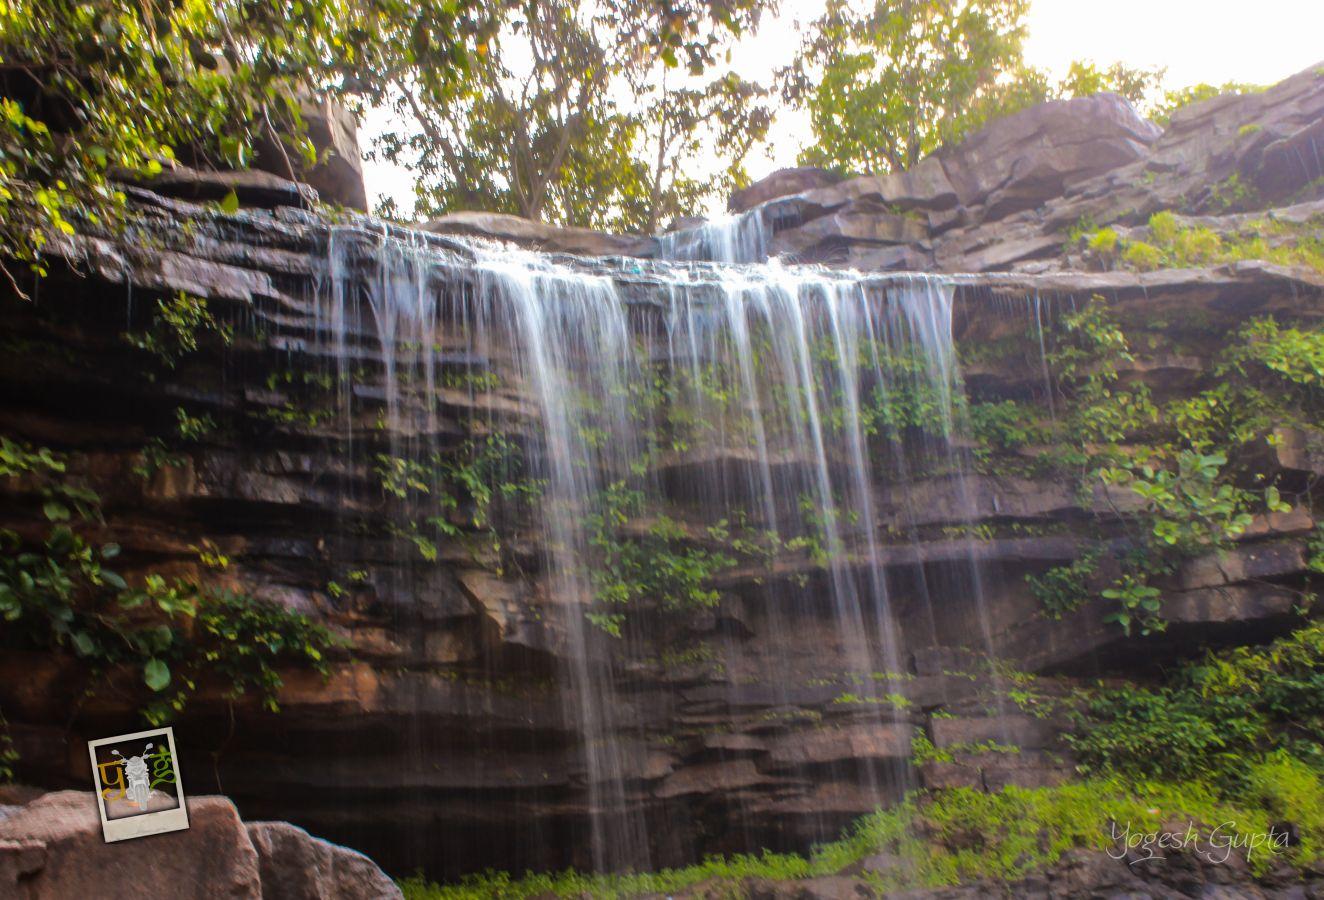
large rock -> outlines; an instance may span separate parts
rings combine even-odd
[[[729,201],[730,212],[743,212],[770,200],[832,185],[842,180],[841,176],[820,168],[804,166],[780,169],[767,176],[732,194]]]
[[[77,897],[130,896],[144,900],[175,900],[223,898],[254,900],[262,896],[258,856],[232,803],[223,797],[197,797],[187,800],[190,827],[186,830],[115,843],[105,843],[95,800],[90,792],[65,791],[44,795],[0,821],[0,896],[17,900],[62,900]]]
[[[266,900],[383,900],[402,897],[400,889],[367,857],[355,851],[312,836],[302,829],[285,822],[255,822],[247,824],[247,831],[259,858],[262,897]]]
[[[983,205],[985,219],[996,219],[1019,210],[1035,208],[1062,194],[1069,185],[1140,160],[1162,132],[1154,125],[1140,118],[1126,101],[1111,93],[1046,103],[994,121],[958,145],[939,153],[943,168],[962,205]]]
[[[616,235],[578,227],[559,227],[509,214],[472,211],[458,211],[429,221],[420,227],[424,230],[439,234],[456,234],[509,242],[526,248],[591,256],[627,255],[641,252],[651,241],[629,236]]]
[[[357,139],[357,123],[352,113],[340,104],[325,98],[318,102],[306,100],[301,109],[309,137],[318,152],[318,162],[313,168],[299,172],[301,179],[315,188],[323,202],[336,203],[349,208],[367,211],[367,198],[362,167],[362,159]]]
[[[178,164],[141,184],[159,195],[199,201],[220,201],[233,191],[241,206],[267,209],[283,206],[309,208],[320,196],[307,185],[259,169],[213,171],[196,169]]]
[[[309,168],[296,148],[278,145],[271,138],[258,142],[253,167],[286,178],[294,178],[315,188],[321,201],[363,211],[368,209],[355,116],[346,107],[328,97],[317,98],[303,97],[300,101],[300,111],[308,139],[317,153],[317,163]]]

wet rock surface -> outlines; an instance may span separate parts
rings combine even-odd
[[[391,434],[383,426],[385,360],[370,316],[350,330],[345,356],[363,370],[358,416],[341,416],[317,299],[333,245],[380,241],[378,226],[336,225],[305,208],[305,192],[291,182],[177,174],[175,183],[131,191],[144,241],[86,234],[66,241],[37,307],[4,299],[5,335],[14,351],[0,357],[0,430],[67,453],[110,510],[129,574],[197,565],[195,548],[208,540],[233,560],[227,581],[257,597],[308,613],[350,639],[327,681],[307,672],[287,672],[278,717],[211,684],[176,727],[186,782],[228,794],[247,818],[283,818],[369,853],[391,873],[585,865],[590,778],[555,675],[566,653],[532,528],[513,536],[519,571],[500,567],[474,542],[451,541],[427,567],[403,539],[350,537],[328,524],[351,515],[387,533],[374,462],[396,442],[432,440],[449,447],[471,438],[474,416],[496,405],[534,430],[542,424],[527,385],[511,383],[480,399],[462,378],[503,364],[441,339],[431,358],[458,386],[438,388],[436,408],[409,407]],[[862,688],[834,657],[841,636],[826,620],[824,567],[805,552],[722,573],[720,604],[662,632],[665,654],[642,649],[592,663],[610,672],[629,804],[667,827],[651,862],[666,866],[724,850],[806,847],[911,786],[1051,785],[1071,772],[1049,722],[998,709],[978,660],[988,647],[1022,670],[1089,675],[1184,657],[1232,633],[1278,634],[1291,623],[1291,596],[1272,585],[1304,576],[1308,511],[1256,523],[1228,555],[1194,562],[1164,587],[1169,633],[1157,638],[1126,637],[1089,603],[1060,620],[1043,616],[1023,577],[1079,555],[1078,523],[1126,501],[1103,493],[1083,499],[1055,480],[977,475],[968,484],[974,521],[946,478],[911,481],[875,501],[888,583],[910,656]],[[737,203],[779,202],[792,212],[773,245],[802,260],[992,272],[956,281],[953,325],[958,345],[1023,339],[1027,295],[1071,303],[1103,293],[1121,310],[1201,321],[1226,334],[1251,315],[1319,313],[1321,277],[1262,263],[1146,273],[1077,271],[1058,258],[1065,230],[1083,215],[1127,224],[1236,171],[1282,198],[1320,174],[1274,162],[1311,135],[1324,101],[1317,76],[1308,72],[1262,95],[1212,101],[1179,114],[1161,136],[1109,97],[1030,110],[903,174],[837,181],[812,171],[782,172]],[[77,664],[46,654],[13,651],[0,658],[0,699],[32,778],[51,785],[86,785],[81,741],[129,729],[138,698],[129,687],[81,706]],[[652,242],[466,212],[403,236],[451,255],[464,272],[475,251],[453,235],[498,238],[548,251],[609,258],[555,260],[609,279],[647,317]],[[379,884],[358,858],[281,826],[241,825],[233,809],[218,816],[218,838],[239,847],[218,877],[241,892],[274,879],[291,892]],[[216,310],[252,326],[227,347],[212,346],[152,380],[125,376],[139,364],[119,335],[141,324],[148,305],[179,290],[208,298]],[[1053,878],[1099,895],[1193,896],[1093,855],[1065,864]],[[709,446],[675,451],[660,466],[676,520],[685,521],[687,473],[722,471],[738,487],[756,460]],[[132,474],[146,441],[169,430],[180,402],[224,425],[146,480]],[[1022,396],[1044,378],[1035,347],[1016,359],[966,365],[967,384],[986,398]],[[1303,428],[1264,448],[1265,463],[1304,481],[1321,472],[1320,436]],[[998,532],[977,546],[986,577],[983,611],[967,588],[935,577],[970,548],[950,531],[984,524]],[[1129,376],[1168,390],[1213,364],[1207,347],[1176,358],[1138,358]],[[755,896],[868,896],[866,883],[845,874],[811,884],[758,886]],[[908,767],[912,739],[921,734],[945,750],[993,741],[1001,751],[957,752],[953,761]],[[16,837],[6,865],[24,877],[44,866],[41,849]],[[0,524],[32,532],[35,498],[15,491]],[[296,884],[273,855],[290,841],[316,877]],[[234,189],[247,208],[232,217],[194,203]],[[1006,895],[1080,896],[1047,880]],[[875,271],[865,285],[880,289],[907,276]],[[887,702],[891,678],[910,706]],[[789,457],[775,461],[787,473],[808,463]],[[917,896],[989,896],[977,889]]]

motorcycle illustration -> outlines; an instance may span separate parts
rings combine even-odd
[[[142,755],[130,757],[125,761],[125,774],[128,786],[126,793],[127,800],[138,806],[140,810],[146,811],[151,792],[148,767],[145,758],[154,745],[149,742],[145,747]],[[111,750],[112,754],[123,759],[118,750]]]

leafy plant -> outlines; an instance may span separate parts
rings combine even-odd
[[[1078,608],[1095,594],[1092,585],[1103,552],[1094,547],[1084,552],[1069,564],[1050,568],[1041,575],[1027,574],[1026,579],[1032,593],[1048,613],[1056,619]]]
[[[299,614],[238,594],[193,581],[147,574],[133,586],[110,566],[121,552],[115,543],[91,544],[78,528],[100,517],[97,496],[89,490],[64,483],[65,463],[46,449],[34,451],[0,438],[0,477],[30,476],[47,498],[41,511],[51,527],[38,543],[0,529],[0,614],[9,625],[5,637],[11,642],[72,653],[97,672],[133,666],[154,696],[142,711],[151,723],[161,723],[183,708],[202,677],[227,677],[232,697],[252,688],[259,690],[267,707],[275,710],[275,694],[282,683],[273,666],[306,664],[326,672],[325,652],[334,642],[330,632]]]
[[[625,528],[644,511],[644,495],[621,480],[608,486],[599,497],[598,507],[588,518],[590,544],[594,551],[592,575],[597,601],[607,607],[589,612],[590,622],[611,634],[619,635],[624,613],[610,609],[648,601],[665,610],[679,611],[716,606],[719,600],[718,592],[708,586],[708,581],[719,572],[734,565],[736,560],[725,554],[696,546],[679,523],[665,516],[658,516],[645,529],[626,535]]]
[[[1185,665],[1164,685],[1149,689],[1138,687],[1093,692],[1073,714],[1074,730],[1065,737],[1088,771],[1112,770],[1139,777],[1190,778],[1212,773],[1219,782],[1241,784],[1251,761],[1275,750],[1285,750],[1319,767],[1324,763],[1324,624],[1314,622],[1265,647],[1244,647],[1207,655],[1203,660]]]

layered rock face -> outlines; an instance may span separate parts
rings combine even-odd
[[[798,262],[819,262],[863,268],[966,272],[1011,270],[1044,271],[1072,263],[1062,257],[1065,234],[1076,225],[1142,225],[1152,213],[1184,207],[1217,218],[1226,208],[1228,191],[1253,198],[1256,209],[1319,201],[1324,164],[1313,150],[1324,114],[1324,76],[1317,65],[1261,93],[1220,97],[1176,111],[1164,131],[1141,119],[1120,97],[1101,95],[1049,103],[997,121],[962,144],[938,152],[904,173],[856,178],[805,191],[802,180],[776,176],[744,192],[761,204],[760,213],[776,232],[770,252]]]
[[[1148,638],[1122,633],[1098,600],[1051,618],[1024,577],[1073,560],[1100,539],[1084,526],[1137,501],[1026,468],[978,466],[959,400],[1053,402],[1044,342],[1064,315],[1101,293],[1126,325],[1153,333],[1118,375],[1167,399],[1189,394],[1216,366],[1226,338],[1254,316],[1313,320],[1322,313],[1319,275],[1261,263],[1197,270],[1083,272],[1044,266],[1078,217],[1140,216],[1233,169],[1281,194],[1271,159],[1317,121],[1324,92],[1312,73],[1257,96],[1195,109],[1161,136],[1110,97],[1055,104],[1014,117],[907,174],[825,184],[800,172],[794,194],[759,208],[778,217],[773,248],[877,271],[866,276],[733,274],[724,269],[520,254],[445,235],[508,235],[503,223],[462,216],[418,232],[332,222],[289,205],[231,215],[137,190],[132,236],[71,238],[34,304],[4,300],[6,353],[0,360],[0,431],[68,455],[71,472],[99,492],[129,579],[152,571],[198,575],[316,617],[350,639],[328,678],[288,671],[277,715],[207,684],[175,724],[185,783],[228,794],[247,818],[285,819],[368,853],[392,873],[592,865],[603,834],[620,834],[634,864],[673,865],[714,851],[803,846],[914,786],[1046,784],[1071,771],[1054,725],[1006,709],[985,657],[1040,674],[1141,671],[1215,643],[1271,636],[1291,627],[1307,564],[1319,436],[1298,427],[1263,445],[1259,468],[1297,489],[1291,511],[1259,516],[1229,553],[1192,560],[1162,588],[1167,632]],[[142,694],[133,673],[101,673],[97,695],[80,703],[87,673],[70,655],[6,650],[0,697],[28,777],[52,785],[85,785],[83,740],[130,729]],[[236,331],[163,368],[121,338],[149,328],[160,297],[198,295]],[[646,256],[651,248],[623,239],[524,227],[520,238],[554,251]],[[40,497],[11,482],[2,524],[26,535],[40,529]],[[586,504],[577,457],[591,462],[603,492],[619,481],[642,495]],[[949,279],[886,275],[881,269],[936,267],[1016,270]],[[144,477],[133,474],[153,438],[174,440],[172,459]],[[956,757],[916,771],[908,759],[919,734]],[[172,436],[178,408],[217,426],[184,442]],[[729,309],[766,308],[765,328],[744,336]],[[199,546],[230,558],[223,573],[201,571]],[[1228,137],[1228,109],[1237,127],[1257,116],[1263,136]],[[1021,747],[1018,755],[965,752],[990,741]],[[417,466],[443,466],[449,501]],[[583,594],[613,589],[631,599],[617,608]],[[885,347],[875,361],[841,357],[857,347]],[[579,553],[593,565],[576,572],[562,561]],[[453,484],[475,474],[490,492]],[[1226,149],[1252,137],[1258,152]]]

